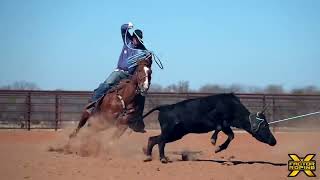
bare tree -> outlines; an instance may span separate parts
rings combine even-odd
[[[13,83],[12,84],[0,87],[0,89],[15,90],[40,90],[40,89],[36,84],[32,82],[22,81],[17,81]]]
[[[248,89],[244,92],[249,93],[263,93],[263,89],[259,87],[255,86],[249,86],[245,89]]]
[[[177,88],[178,89],[176,84],[172,84],[170,85],[169,85],[166,87],[164,89],[165,92],[177,92]]]
[[[268,85],[264,90],[265,93],[277,94],[281,94],[284,93],[283,87],[280,85]]]
[[[225,91],[225,92],[229,92],[232,93],[230,92],[235,93],[241,93],[245,92],[245,90],[244,86],[243,86],[239,84],[232,84],[232,85],[226,88]]]
[[[293,89],[292,88],[291,93],[296,94],[320,94],[320,89],[319,89],[315,86],[306,86],[308,87],[300,88]]]
[[[218,85],[212,84],[207,84],[205,85],[204,85],[199,88],[199,92],[204,93],[221,93],[225,92],[225,89],[222,87]]]
[[[151,84],[149,90],[149,92],[163,92],[163,87],[159,84],[158,84],[154,83],[156,84]]]
[[[189,92],[189,82],[187,81],[179,81],[177,87],[178,89],[176,90],[180,93],[184,93]]]

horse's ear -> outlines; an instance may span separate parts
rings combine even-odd
[[[151,56],[145,59],[145,61],[147,66],[150,67],[151,67],[152,63],[152,56]]]

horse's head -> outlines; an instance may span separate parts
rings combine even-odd
[[[249,115],[249,120],[251,127],[251,133],[253,137],[262,142],[270,145],[273,146],[276,144],[276,140],[269,128],[269,125],[263,112],[257,112],[257,113]]]
[[[138,90],[141,95],[143,95],[148,91],[151,81],[151,76],[152,72],[151,68],[152,60],[150,55],[149,57],[148,57],[144,59],[139,61],[137,65],[137,67],[135,71],[134,75],[138,84]]]

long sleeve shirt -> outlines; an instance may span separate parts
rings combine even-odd
[[[121,27],[121,33],[124,45],[123,46],[118,62],[117,68],[125,71],[129,71],[130,74],[133,74],[135,68],[131,68],[131,66],[130,62],[137,57],[139,57],[139,54],[143,53],[146,48],[141,44],[138,46],[134,46],[133,42],[132,41],[133,38],[131,34],[127,31],[128,27],[128,24],[123,24]],[[126,47],[129,46],[130,48]],[[127,45],[125,44],[126,42],[127,44]]]

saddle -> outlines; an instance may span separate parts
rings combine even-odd
[[[103,100],[106,95],[111,93],[116,92],[122,89],[126,84],[130,82],[130,79],[123,79],[125,80],[121,80],[117,85],[111,87],[111,89],[110,89],[101,97],[97,100],[93,102],[91,102],[88,106],[87,104],[86,109],[90,109],[90,108],[94,107],[94,112],[96,112],[100,110],[100,105],[102,104]]]
[[[112,93],[116,91],[117,91],[121,90],[124,86],[125,85],[131,81],[130,79],[125,79],[121,80],[117,85],[110,87],[112,88],[108,90],[105,94]]]

